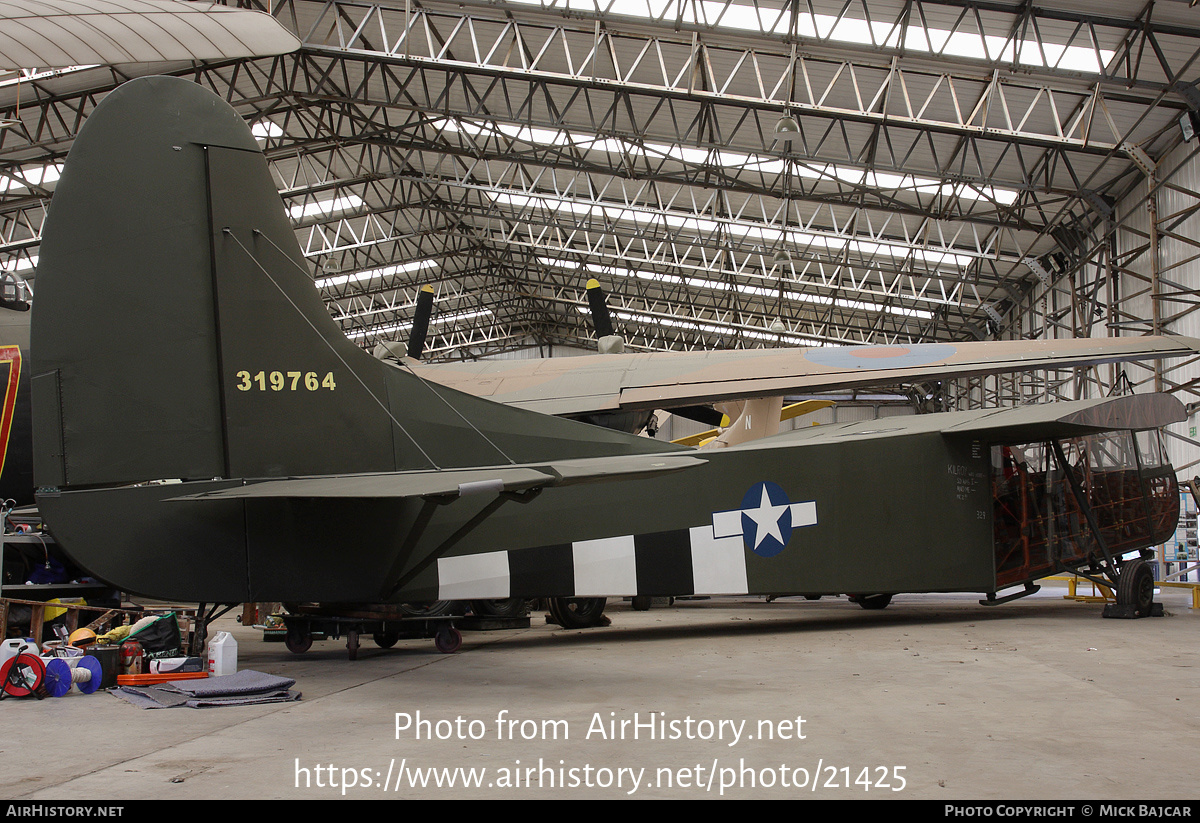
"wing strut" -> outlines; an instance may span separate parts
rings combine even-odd
[[[487,505],[407,572],[398,578],[393,585],[383,593],[382,602],[387,602],[404,586],[441,557],[469,533],[481,524],[506,502],[528,503],[541,493],[543,487],[539,486],[521,491],[502,491]],[[456,498],[438,495],[425,497],[422,508],[408,534],[396,560],[385,579],[400,575],[400,570],[428,525],[438,507],[453,502]]]

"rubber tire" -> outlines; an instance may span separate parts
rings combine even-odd
[[[289,628],[285,636],[285,645],[288,650],[294,654],[303,654],[311,648],[313,641],[312,633],[304,632],[299,629]]]
[[[372,634],[372,639],[377,646],[383,649],[389,649],[396,645],[399,639],[399,634],[395,632],[376,632]]]
[[[631,598],[631,606],[633,610],[640,611],[649,611],[652,605],[652,598],[649,596],[635,596]]]
[[[471,601],[471,609],[477,617],[515,618],[526,616],[526,602],[524,598],[515,597],[504,599],[478,600]]]
[[[435,635],[434,640],[434,644],[437,651],[447,655],[455,652],[462,646],[462,634],[458,629],[451,627],[438,631]]]
[[[1148,616],[1152,611],[1154,594],[1154,579],[1152,569],[1144,559],[1139,558],[1123,563],[1118,581],[1116,595],[1118,604],[1133,606],[1138,617]]]
[[[606,598],[570,598],[558,597],[549,599],[549,610],[554,620],[562,627],[566,629],[579,629],[593,627],[601,624],[606,603]]]
[[[892,594],[875,594],[871,595],[858,595],[851,598],[853,602],[855,602],[863,608],[869,610],[880,610],[886,608],[890,603],[892,599]]]

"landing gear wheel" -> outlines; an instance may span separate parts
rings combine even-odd
[[[631,607],[637,611],[646,611],[650,610],[652,603],[652,598],[649,596],[635,596],[631,598]]]
[[[301,654],[307,651],[311,648],[313,641],[311,633],[302,630],[298,628],[288,628],[285,638],[285,645],[288,650],[295,654]]]
[[[372,639],[377,646],[384,649],[390,649],[399,641],[399,634],[394,632],[376,632],[372,634]]]
[[[549,599],[549,610],[553,619],[561,626],[568,629],[578,629],[596,626],[601,624],[606,603],[606,598],[565,598],[559,597]]]
[[[524,598],[517,597],[513,598],[485,600],[471,600],[471,608],[476,617],[493,617],[506,618],[525,617],[526,605]]]
[[[454,601],[430,601],[432,602],[412,603],[403,603],[399,604],[400,611],[407,616],[420,617],[439,616],[449,614],[453,608]]]
[[[1133,606],[1137,617],[1149,616],[1153,607],[1154,587],[1153,571],[1145,560],[1139,558],[1125,563],[1121,569],[1116,592],[1118,605]]]
[[[872,610],[880,610],[886,608],[890,603],[892,599],[892,594],[875,594],[871,595],[859,595],[851,596],[851,601],[856,603],[865,609]]]
[[[462,634],[457,628],[449,627],[438,631],[434,638],[435,649],[444,654],[448,654],[456,652],[462,646]]]

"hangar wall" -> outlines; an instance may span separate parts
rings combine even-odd
[[[1130,177],[1125,195],[1115,203],[1098,198],[1089,201],[1091,233],[1073,238],[1077,245],[1077,257],[1068,267],[1051,271],[1049,283],[1031,270],[1024,279],[1029,290],[1005,316],[1004,338],[1050,339],[1161,334],[1200,337],[1200,141],[1181,142],[1155,162],[1142,153],[1141,159],[1153,163],[1153,181],[1142,172]],[[1170,457],[1184,479],[1200,473],[1200,439],[1191,435],[1200,425],[1200,358],[1175,358],[1149,364],[1104,365],[1091,368],[981,377],[947,383],[945,400],[947,408],[960,409],[1016,405],[1103,396],[1133,388],[1136,392],[1165,391],[1173,393],[1190,411],[1188,420],[1169,428],[1168,446]]]
[[[1154,172],[1157,183],[1151,198],[1149,180],[1145,180],[1115,208],[1120,230],[1116,233],[1117,259],[1132,258],[1120,271],[1116,292],[1122,334],[1161,333],[1200,337],[1200,304],[1195,293],[1200,286],[1200,162],[1197,140],[1177,146],[1159,161]],[[1130,363],[1125,370],[1137,391],[1172,390],[1191,413],[1186,421],[1170,426],[1167,447],[1172,461],[1184,479],[1200,473],[1200,446],[1192,433],[1200,423],[1195,407],[1198,397],[1194,389],[1180,388],[1200,376],[1200,365],[1193,358],[1163,360],[1156,375],[1155,369]],[[1157,317],[1153,305],[1158,300]]]

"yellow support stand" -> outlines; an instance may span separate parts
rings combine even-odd
[[[1054,576],[1047,579],[1067,582],[1069,593],[1064,595],[1064,599],[1080,602],[1095,603],[1108,603],[1116,601],[1115,595],[1110,587],[1072,575],[1070,576]],[[1088,583],[1092,586],[1092,595],[1077,594],[1078,585],[1081,580]]]
[[[1182,582],[1156,582],[1155,585],[1159,587],[1164,587],[1183,588],[1191,590],[1192,598],[1191,609],[1200,609],[1200,583]]]
[[[1055,576],[1044,579],[1063,581],[1067,582],[1069,593],[1064,595],[1064,599],[1082,602],[1102,603],[1115,602],[1115,595],[1110,587],[1081,578],[1073,576]],[[1182,588],[1191,590],[1191,609],[1200,609],[1200,583],[1164,581],[1155,581],[1155,586],[1161,588]],[[1092,584],[1093,595],[1081,595],[1077,593],[1077,587],[1081,580]],[[1100,594],[1095,594],[1098,589]]]

